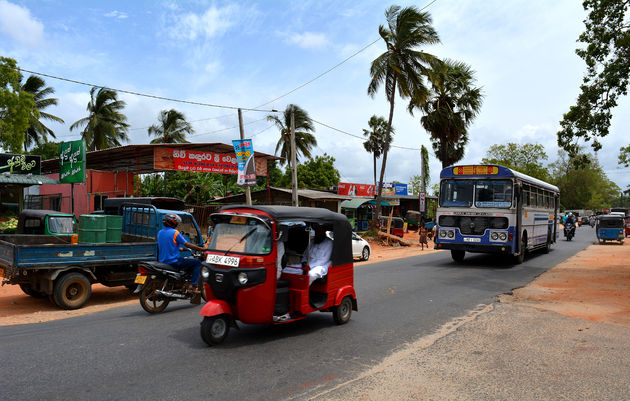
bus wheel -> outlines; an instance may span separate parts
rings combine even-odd
[[[465,251],[461,250],[451,250],[451,255],[453,260],[458,263],[463,261],[465,256]]]
[[[523,235],[521,241],[521,251],[519,255],[515,256],[514,260],[516,265],[517,264],[522,264],[525,258],[526,249],[527,245],[527,239],[526,235]]]

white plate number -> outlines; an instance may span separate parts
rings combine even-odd
[[[220,255],[208,254],[206,258],[206,262],[209,263],[234,267],[238,267],[239,266],[240,258],[236,257],[224,256]]]
[[[481,238],[471,237],[465,237],[463,238],[464,242],[481,242]]]

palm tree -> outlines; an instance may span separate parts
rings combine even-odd
[[[291,125],[291,109],[294,108],[295,147],[296,145],[296,163],[299,159],[300,154],[307,158],[311,159],[311,150],[313,146],[317,146],[317,142],[314,136],[311,132],[315,131],[314,125],[307,112],[303,109],[296,105],[291,104],[286,107],[281,120],[277,115],[268,115],[266,120],[274,122],[277,127],[280,131],[280,137],[277,143],[275,151],[276,156],[280,151],[280,157],[283,157],[285,161],[290,167],[291,147],[290,129]]]
[[[464,63],[449,60],[437,64],[428,76],[431,84],[431,90],[428,101],[419,107],[425,115],[421,119],[421,124],[430,134],[433,147],[436,156],[442,163],[443,168],[453,164],[462,159],[464,155],[465,146],[468,142],[467,129],[480,110],[483,96],[479,87],[473,87],[475,81],[472,69]]]
[[[385,11],[388,27],[379,26],[379,33],[387,45],[387,50],[372,62],[370,71],[371,81],[368,87],[368,95],[374,97],[382,83],[390,106],[387,132],[391,132],[396,91],[403,98],[410,98],[413,104],[421,104],[425,101],[428,91],[422,79],[428,74],[431,64],[435,63],[436,59],[433,55],[417,50],[419,46],[439,43],[439,37],[431,25],[431,16],[427,13],[418,11],[416,7],[406,7],[392,6]],[[382,189],[388,151],[384,150],[382,160],[382,164],[378,186],[377,205],[376,212],[372,218],[375,225],[380,214],[380,206],[382,195]]]
[[[368,125],[371,130],[363,129],[363,134],[368,137],[368,140],[363,143],[363,145],[366,151],[373,154],[374,185],[376,186],[376,161],[383,153],[386,149],[388,150],[392,140],[392,135],[388,132],[387,123],[384,118],[373,115],[369,120]]]
[[[117,99],[117,91],[110,89],[93,87],[90,92],[91,99],[87,106],[88,116],[77,121],[71,125],[70,130],[81,127],[85,127],[82,132],[83,137],[89,150],[99,150],[117,146],[121,146],[121,141],[129,141],[128,137],[126,133],[128,129],[127,118],[121,111],[127,104],[123,101]]]
[[[55,98],[49,98],[50,95],[54,94],[55,90],[50,87],[46,87],[45,81],[41,78],[32,74],[21,86],[21,90],[33,95],[35,106],[30,115],[30,124],[26,132],[24,144],[24,152],[32,145],[40,145],[47,142],[47,134],[56,139],[54,132],[43,123],[42,120],[49,120],[64,124],[64,120],[59,117],[47,113],[42,110],[52,105],[57,105],[59,99]]]
[[[160,124],[149,127],[148,132],[148,136],[157,136],[149,143],[188,143],[185,135],[194,133],[194,130],[189,122],[187,122],[183,113],[182,113],[172,109],[170,110],[162,110],[158,118]]]

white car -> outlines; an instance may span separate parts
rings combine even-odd
[[[352,253],[354,258],[359,258],[364,261],[369,259],[371,252],[371,248],[368,242],[355,233],[353,231],[352,236]]]

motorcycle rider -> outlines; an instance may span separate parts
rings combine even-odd
[[[176,230],[177,225],[181,222],[181,218],[172,212],[164,216],[162,221],[164,226],[158,233],[158,261],[172,266],[181,271],[192,271],[191,282],[188,291],[194,294],[191,303],[200,304],[200,293],[198,289],[197,290],[201,267],[201,261],[195,258],[184,258],[180,256],[180,247],[183,246],[190,249],[203,252],[205,248],[189,243],[180,232]]]

